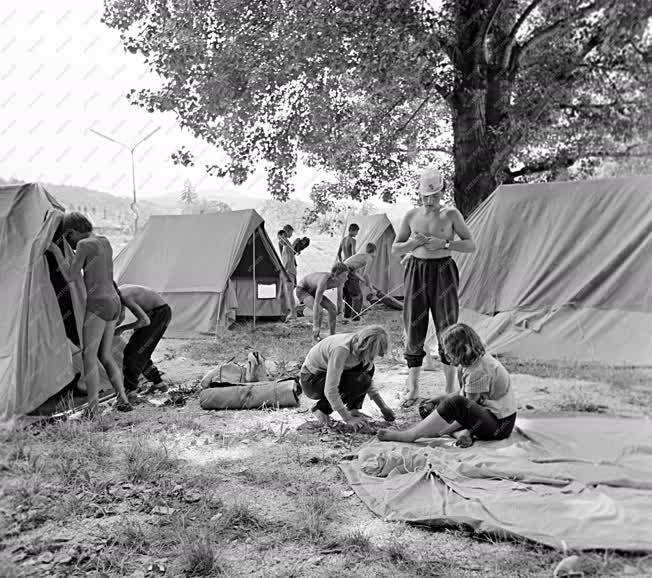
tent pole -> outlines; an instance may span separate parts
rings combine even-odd
[[[253,281],[253,331],[256,332],[256,299],[257,295],[256,272],[256,251],[255,247],[256,235],[256,229],[254,229],[252,240],[252,261]]]

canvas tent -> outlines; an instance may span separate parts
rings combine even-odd
[[[75,378],[74,357],[78,357],[84,306],[83,286],[73,286],[71,291],[58,271],[53,256],[45,250],[54,239],[70,258],[70,249],[61,236],[62,206],[39,184],[0,185],[0,293],[3,311],[0,315],[0,421],[31,412],[70,383]]]
[[[141,284],[158,291],[172,308],[172,320],[167,333],[171,336],[190,336],[205,333],[212,333],[230,326],[237,316],[274,317],[282,316],[286,313],[284,283],[286,275],[276,252],[265,231],[263,218],[255,210],[241,210],[225,213],[190,215],[156,215],[151,217],[141,232],[114,260],[114,274],[118,284]]]
[[[350,217],[346,220],[343,236],[347,236],[350,223],[356,223],[360,228],[357,238],[357,252],[363,252],[367,243],[374,243],[377,248],[377,254],[368,273],[373,284],[381,290],[395,298],[403,298],[403,269],[400,264],[400,258],[391,255],[391,250],[396,234],[393,226],[386,214],[376,214],[372,215]]]
[[[621,365],[652,365],[652,175],[590,181],[560,182],[500,186],[468,219],[477,247],[475,254],[455,256],[460,270],[461,319],[476,328],[494,353],[503,353],[522,358],[606,363]]]

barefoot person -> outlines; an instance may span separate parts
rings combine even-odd
[[[298,300],[308,305],[313,304],[313,343],[318,341],[320,336],[322,314],[325,309],[328,315],[330,336],[336,333],[336,316],[342,309],[342,288],[348,277],[349,270],[347,266],[340,262],[332,266],[331,272],[316,272],[303,277],[296,287],[296,295]],[[337,289],[337,306],[325,296],[324,292],[329,289]]]
[[[337,261],[344,261],[352,256],[356,253],[356,237],[359,232],[359,227],[356,223],[352,223],[349,227],[348,231],[348,235],[343,238],[340,244],[337,254]]]
[[[93,417],[98,410],[100,383],[98,360],[104,367],[117,396],[116,410],[129,411],[133,409],[125,393],[122,374],[113,357],[112,346],[116,323],[121,311],[120,299],[113,284],[113,252],[107,237],[94,235],[92,223],[82,214],[75,211],[64,214],[62,231],[75,252],[72,262],[68,263],[58,246],[52,242],[49,247],[58,263],[61,273],[69,284],[82,276],[86,290],[86,306],[82,337],[82,349],[83,377],[87,387],[88,403],[88,414]]]
[[[356,322],[361,319],[360,314],[363,302],[363,295],[360,286],[361,281],[369,287],[373,289],[372,285],[367,272],[376,254],[376,245],[372,243],[367,243],[364,253],[357,253],[345,260],[344,263],[349,269],[349,274],[346,282],[343,288],[344,314],[344,318]]]
[[[441,436],[452,433],[457,439],[456,445],[467,447],[471,446],[474,439],[485,440],[499,440],[509,437],[515,424],[517,406],[509,375],[503,365],[486,351],[479,336],[470,326],[460,323],[449,327],[440,338],[449,361],[459,366],[458,373],[461,389],[459,393],[435,398],[423,403],[419,413],[426,416],[420,423],[404,431],[380,430],[378,436],[380,440],[411,442],[420,438]]]
[[[403,406],[408,407],[419,401],[419,378],[425,354],[423,347],[427,334],[429,318],[428,309],[432,313],[438,337],[448,327],[457,322],[459,309],[458,300],[458,290],[459,274],[455,263],[451,256],[453,251],[470,253],[476,250],[469,229],[459,211],[454,208],[446,208],[442,206],[444,182],[437,169],[430,168],[425,170],[420,179],[420,193],[423,206],[412,209],[407,213],[402,222],[392,250],[397,256],[412,253],[405,264],[404,281],[404,305],[403,318],[406,335],[406,348],[405,355],[408,367],[408,394]],[[455,387],[455,371],[446,358],[439,338],[439,351],[446,378],[446,393],[452,392]]]
[[[331,424],[330,414],[336,410],[345,422],[356,430],[364,426],[366,416],[360,411],[366,394],[376,404],[387,421],[393,421],[395,417],[394,413],[386,404],[373,382],[373,378],[375,370],[374,361],[376,357],[385,355],[388,349],[389,339],[386,330],[380,326],[375,325],[360,329],[356,333],[333,335],[325,338],[311,348],[301,368],[300,381],[303,392],[309,399],[318,400],[312,410],[320,421],[325,424]]]
[[[287,279],[285,283],[285,293],[287,296],[287,305],[289,314],[286,320],[297,319],[296,305],[294,297],[294,293],[297,283],[297,272],[296,253],[291,243],[289,242],[288,229],[292,230],[289,224],[285,228],[278,231],[279,246],[281,250],[281,262],[287,274]]]
[[[114,335],[119,335],[128,330],[134,330],[124,350],[123,361],[124,387],[128,391],[135,391],[138,387],[138,382],[141,374],[156,387],[162,383],[162,378],[158,369],[152,362],[151,357],[171,321],[171,308],[158,293],[149,288],[138,285],[125,284],[118,288],[122,306],[121,312]],[[119,325],[124,321],[125,309],[130,310],[136,317],[136,321],[125,325]]]

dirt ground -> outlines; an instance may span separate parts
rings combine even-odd
[[[193,390],[207,371],[235,356],[242,363],[251,347],[263,352],[276,374],[301,362],[310,345],[309,321],[292,324],[260,323],[254,335],[249,324],[241,324],[223,340],[163,340],[154,358],[171,383],[185,391],[185,406],[157,405],[165,396],[147,396],[130,415],[109,411],[95,422],[71,421],[35,426],[20,426],[3,432],[0,454],[0,576],[281,576],[285,577],[314,576],[549,576],[563,554],[534,544],[478,538],[461,529],[434,530],[378,519],[360,501],[345,482],[337,465],[369,438],[369,434],[342,434],[316,428],[305,397],[298,408],[259,411],[203,411]],[[513,377],[521,414],[556,411],[591,412],[650,418],[652,370],[590,366],[573,366],[504,359]],[[384,310],[370,311],[365,323],[382,322],[393,334],[392,352],[378,364],[377,380],[389,405],[397,409],[407,373],[402,358],[400,313]],[[580,555],[585,576],[652,576],[652,557],[598,552]],[[442,372],[423,372],[422,395],[435,394],[443,390]],[[398,426],[418,420],[416,409],[398,410]],[[364,409],[380,422],[380,412],[368,405]]]

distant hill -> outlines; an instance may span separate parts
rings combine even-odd
[[[102,228],[129,228],[133,222],[133,214],[130,208],[131,198],[119,196],[104,192],[77,186],[42,183],[49,192],[53,194],[60,203],[70,210],[77,210],[89,215],[95,226]],[[166,214],[179,211],[173,211],[168,207],[160,205],[147,199],[138,200],[140,222],[141,226],[152,214]],[[14,178],[10,179],[0,178],[0,184],[8,184],[24,182]]]

